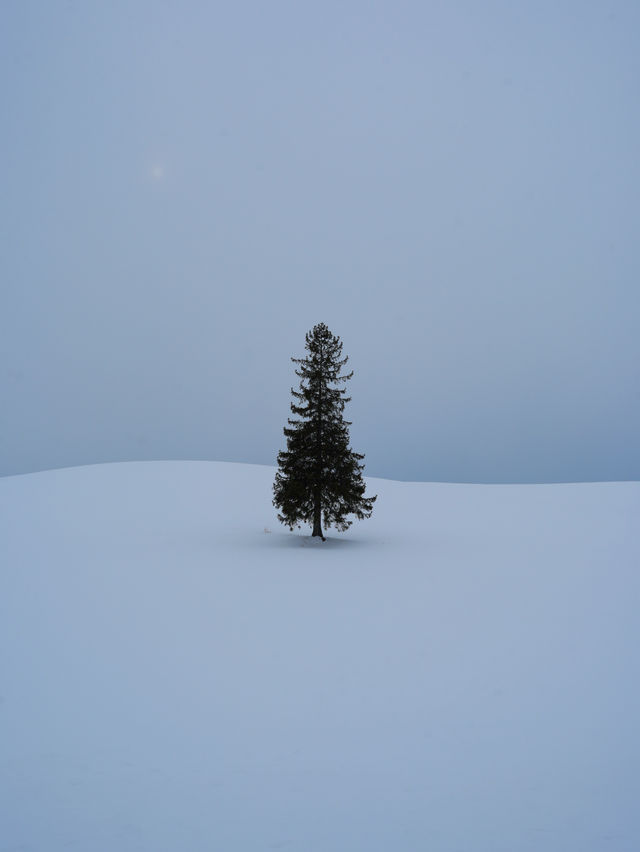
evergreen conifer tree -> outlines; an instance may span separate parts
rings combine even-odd
[[[292,390],[291,412],[300,419],[289,419],[284,431],[288,448],[278,454],[278,471],[275,479],[273,504],[279,510],[278,519],[291,529],[303,522],[313,524],[312,536],[323,537],[322,520],[326,528],[334,524],[341,531],[346,530],[353,522],[346,517],[353,514],[359,519],[370,518],[376,496],[366,497],[362,473],[364,466],[361,462],[364,456],[353,451],[349,446],[349,422],[343,419],[343,409],[350,398],[345,397],[346,389],[338,386],[352,377],[353,373],[340,375],[349,357],[342,358],[342,344],[339,337],[334,336],[323,322],[306,334],[307,357],[290,359],[300,367],[294,371],[300,379],[300,391]]]

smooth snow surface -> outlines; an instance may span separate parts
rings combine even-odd
[[[425,850],[432,852],[573,852],[636,852],[640,848],[639,483],[524,486],[430,485],[370,480],[370,490],[379,494],[373,518],[322,544],[279,527],[270,503],[273,469],[229,463],[121,463],[0,479],[0,850],[118,852],[299,850],[306,852]]]

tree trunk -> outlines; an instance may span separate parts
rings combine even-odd
[[[321,524],[321,504],[320,495],[316,493],[314,500],[314,505],[313,528],[312,537],[320,536],[323,542],[326,538],[323,536]]]
[[[319,382],[318,391],[318,405],[316,427],[317,438],[316,455],[316,480],[314,492],[314,505],[313,528],[312,537],[318,536],[325,541],[322,531],[321,520],[322,520],[321,501],[321,482],[322,460],[322,415],[323,411],[322,398],[322,384]],[[320,357],[321,365],[324,365],[324,357],[323,348],[321,344],[320,349]]]

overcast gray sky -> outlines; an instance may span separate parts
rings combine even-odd
[[[640,156],[640,5],[636,2],[293,2],[70,2],[10,0],[2,4],[0,27],[1,152],[0,474],[111,460],[187,457],[275,464],[295,377],[289,356],[303,354],[305,332],[322,320],[341,338],[355,373],[351,388],[352,447],[366,454],[366,474],[403,479],[473,481],[542,481],[640,478]]]

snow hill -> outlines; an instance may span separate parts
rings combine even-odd
[[[284,850],[307,852],[462,852],[541,850],[545,852],[636,852],[640,847],[639,509],[640,483],[533,486],[477,486],[368,481],[379,497],[373,517],[322,543],[279,527],[271,503],[272,468],[218,463],[163,462],[104,465],[0,478],[0,851],[165,852]]]

